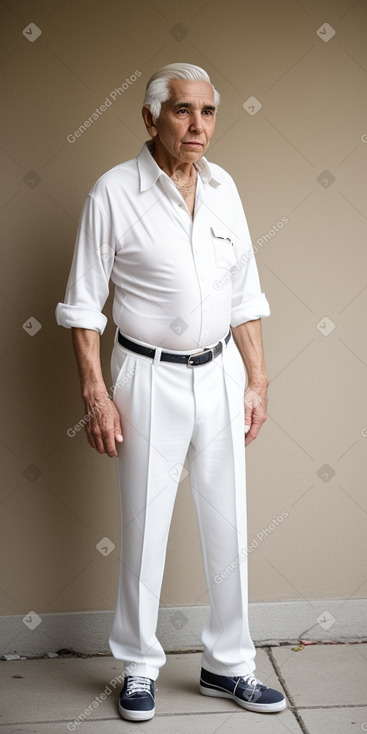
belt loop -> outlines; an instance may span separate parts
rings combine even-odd
[[[161,358],[162,349],[158,347],[156,347],[155,350],[155,355],[153,359],[154,366],[155,365],[160,364]]]
[[[226,350],[227,345],[225,340],[227,335],[222,339],[221,338],[220,342],[222,345],[222,349],[221,354],[224,354],[225,348]]]

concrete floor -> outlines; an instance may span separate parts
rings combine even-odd
[[[200,653],[170,654],[159,678],[156,705],[156,714],[153,720],[142,723],[131,723],[121,720],[116,709],[118,694],[121,687],[115,676],[121,676],[121,668],[115,658],[100,656],[88,658],[64,657],[30,660],[0,661],[0,685],[1,689],[0,734],[67,734],[68,730],[87,734],[130,734],[140,732],[151,734],[237,734],[241,732],[248,734],[362,734],[367,731],[367,643],[360,644],[314,645],[300,649],[293,645],[279,646],[275,645],[258,649],[256,675],[267,685],[283,689],[288,699],[288,709],[278,714],[257,714],[243,710],[232,701],[205,697],[198,693],[198,680],[200,669]]]

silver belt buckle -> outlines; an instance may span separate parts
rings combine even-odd
[[[209,352],[211,352],[211,360],[207,360],[210,361],[213,359],[213,350],[211,349],[206,349],[204,350],[196,353],[189,356],[188,359],[187,365],[190,366],[198,366],[191,362],[192,359],[208,353]]]

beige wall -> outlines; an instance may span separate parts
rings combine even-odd
[[[85,195],[98,176],[114,165],[136,155],[146,137],[140,114],[144,86],[151,73],[166,62],[187,61],[205,66],[222,95],[216,135],[208,158],[224,166],[236,179],[258,251],[257,259],[263,287],[272,306],[272,317],[263,323],[270,384],[269,418],[260,438],[248,450],[249,542],[283,512],[289,516],[254,548],[250,560],[250,601],[367,597],[367,572],[364,564],[367,508],[365,488],[367,435],[366,390],[366,168],[367,146],[366,85],[367,56],[366,33],[367,9],[365,0],[236,0],[204,2],[157,0],[92,2],[64,0],[7,0],[1,6],[1,55],[2,145],[0,156],[4,182],[0,202],[3,225],[1,370],[3,387],[0,456],[2,475],[0,503],[2,529],[1,611],[2,615],[113,609],[117,569],[117,548],[104,558],[95,546],[105,536],[118,546],[118,504],[114,462],[91,451],[82,432],[71,438],[65,432],[84,415],[69,333],[55,325],[55,302],[63,299],[79,214]],[[162,600],[165,605],[201,604],[207,601],[188,479],[180,485],[170,539]],[[66,140],[136,69],[142,74],[73,144]],[[110,319],[102,345],[107,380],[113,325]],[[251,116],[242,105],[253,95],[263,106]],[[42,32],[38,38],[25,31],[32,21]],[[329,40],[326,21],[337,33]],[[42,325],[33,335],[32,317]]]

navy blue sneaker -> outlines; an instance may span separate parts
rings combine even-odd
[[[242,676],[230,677],[213,674],[202,668],[200,682],[200,691],[203,695],[226,698],[231,698],[244,708],[254,712],[265,713],[278,712],[285,709],[287,705],[284,695],[280,692],[274,689],[267,687],[254,677],[252,673]]]
[[[153,718],[155,711],[155,682],[149,678],[137,676],[127,676],[119,698],[118,709],[120,714],[123,719],[135,721],[143,721]]]

